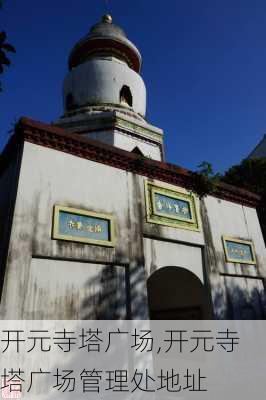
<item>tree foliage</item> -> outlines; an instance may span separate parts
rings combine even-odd
[[[14,53],[16,52],[15,48],[5,40],[7,40],[7,35],[5,31],[0,31],[0,74],[3,74],[4,70],[5,67],[9,67],[11,63],[11,62],[7,54],[11,52]],[[0,0],[0,8],[2,8],[3,2]],[[1,81],[0,84],[0,91],[2,90],[1,85]]]
[[[233,166],[226,172],[222,179],[224,182],[232,184],[239,187],[245,188],[262,196],[266,195],[266,158],[257,158],[253,159],[246,159],[241,162],[241,164]]]
[[[195,190],[198,194],[200,198],[202,198],[209,194],[214,193],[216,189],[218,183],[220,179],[220,175],[218,174],[214,174],[214,172],[212,166],[209,162],[205,161],[202,162],[202,163],[197,166],[197,171],[193,173]]]
[[[265,240],[266,238],[266,157],[263,158],[245,159],[241,163],[230,168],[225,174],[222,178],[222,181],[239,187],[244,188],[257,194],[261,196],[261,200],[260,204],[258,208],[258,212]]]
[[[198,173],[199,173],[204,176],[209,178],[209,177],[213,176],[213,169],[212,164],[206,161],[201,162],[197,167],[198,169]]]

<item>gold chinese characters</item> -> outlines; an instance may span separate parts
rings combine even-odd
[[[179,204],[173,203],[175,204],[170,204],[170,202],[159,200],[156,203],[157,209],[160,211],[164,209],[166,209],[170,211],[175,210],[173,211],[177,214],[181,214],[185,215],[189,214],[189,210],[188,207],[184,206],[180,206]]]
[[[98,224],[93,225],[91,224],[84,224],[80,221],[77,221],[70,219],[67,224],[70,229],[75,229],[81,231],[93,233],[101,233],[102,231],[102,226]]]

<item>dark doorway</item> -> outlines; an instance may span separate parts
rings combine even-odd
[[[189,320],[212,319],[211,308],[209,303],[206,289],[198,277],[194,274],[185,268],[169,266],[160,269],[154,272],[149,278],[147,282],[148,298],[150,314],[150,319],[157,320]]]

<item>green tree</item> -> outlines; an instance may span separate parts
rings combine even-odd
[[[198,168],[197,172],[202,175],[208,178],[210,178],[214,175],[213,170],[212,164],[206,161],[202,161],[197,167]]]
[[[3,74],[4,70],[5,67],[9,67],[11,63],[10,60],[7,55],[8,52],[12,52],[15,53],[15,49],[11,44],[7,43],[6,38],[7,40],[7,35],[5,31],[0,31],[0,74]],[[1,9],[3,5],[3,1],[1,0],[0,0],[0,7]],[[2,91],[1,82],[0,83],[0,91]]]
[[[209,162],[205,161],[202,162],[202,163],[197,166],[197,171],[193,173],[194,183],[194,189],[198,194],[200,198],[202,198],[209,194],[214,193],[216,189],[218,183],[220,179],[220,176],[217,172],[215,175],[212,166]]]
[[[261,200],[260,204],[258,208],[258,213],[259,217],[265,240],[266,240],[266,158],[256,158],[254,159],[245,159],[238,165],[233,166],[226,172],[222,178],[222,181],[239,187],[244,188],[257,194],[261,196]]]
[[[255,158],[253,159],[245,159],[238,165],[233,166],[226,172],[222,178],[224,182],[232,184],[239,187],[245,188],[262,196],[266,195],[266,158]]]

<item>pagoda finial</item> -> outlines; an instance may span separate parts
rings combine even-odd
[[[112,23],[112,16],[109,14],[105,14],[102,18],[102,22],[107,23],[113,24]]]

